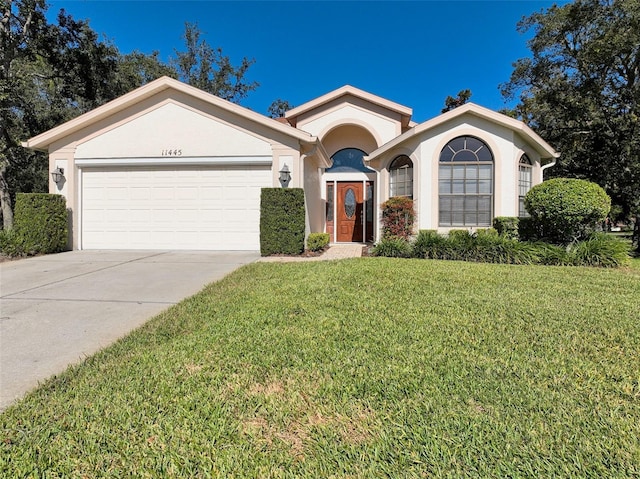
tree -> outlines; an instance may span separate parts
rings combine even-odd
[[[441,111],[441,113],[445,113],[464,104],[468,102],[472,95],[472,90],[466,89],[458,92],[457,97],[453,97],[449,96],[445,99],[445,107]]]
[[[14,93],[21,90],[21,85],[25,80],[25,75],[21,71],[20,65],[25,63],[33,57],[33,51],[38,48],[38,41],[46,23],[44,13],[46,9],[44,0],[25,0],[19,1],[3,0],[0,6],[0,208],[2,213],[4,228],[11,228],[13,221],[13,212],[11,206],[11,190],[7,175],[7,171],[12,164],[15,150],[18,145],[17,139],[22,132],[19,108],[22,98]]]
[[[244,79],[249,67],[256,61],[243,58],[239,66],[233,66],[228,56],[224,56],[221,48],[213,48],[202,38],[197,24],[186,22],[183,38],[185,42],[186,51],[181,52],[176,50],[176,58],[171,62],[177,71],[179,79],[193,86],[227,100],[238,103],[259,86],[257,82],[249,82]]]
[[[285,113],[295,107],[286,100],[276,99],[271,104],[268,108],[268,113],[270,118],[277,118],[284,117]]]
[[[521,33],[533,30],[534,36],[528,43],[533,57],[518,60],[508,83],[500,86],[505,99],[519,99],[516,109],[518,115],[561,153],[558,164],[548,172],[554,176],[567,176],[594,181],[604,188],[627,218],[640,204],[640,2],[633,0],[578,0],[562,6],[555,6],[525,18],[517,26]]]
[[[45,17],[46,5],[44,0],[4,0],[0,5],[0,198],[4,229],[10,229],[13,224],[12,199],[17,191],[47,191],[47,160],[45,155],[21,148],[21,141],[70,119],[111,99],[120,93],[113,86],[118,64],[119,54],[116,48],[101,41],[86,21],[77,21],[61,10],[57,18],[57,24],[48,24]]]

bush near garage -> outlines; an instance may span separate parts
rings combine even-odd
[[[305,215],[304,192],[299,188],[262,188],[261,193],[260,236],[260,247],[262,256],[281,254],[298,255],[304,251],[305,239]]]
[[[327,233],[310,233],[307,239],[307,249],[314,252],[320,251],[324,249],[329,245],[330,239],[330,235]]]
[[[587,239],[599,226],[606,219],[611,207],[611,199],[601,187],[595,183],[584,180],[567,178],[553,178],[533,187],[525,197],[525,207],[531,218],[532,234],[538,235],[538,239],[544,240],[551,243],[565,245]]]
[[[14,226],[13,230],[3,232],[0,244],[3,253],[10,256],[47,254],[60,252],[66,249],[68,233],[68,216],[65,197],[61,195],[41,193],[17,193],[16,198],[14,217]]]

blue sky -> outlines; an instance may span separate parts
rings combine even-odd
[[[185,22],[197,22],[209,44],[220,48],[237,65],[245,56],[256,60],[247,77],[261,84],[241,104],[263,114],[274,99],[283,98],[296,106],[346,84],[354,86],[412,108],[414,121],[422,122],[439,114],[447,95],[455,95],[459,90],[470,89],[473,94],[471,101],[496,110],[506,106],[498,87],[509,79],[514,61],[530,55],[526,42],[529,36],[516,32],[516,24],[524,16],[550,7],[555,2],[534,0],[470,1],[283,1],[193,1],[151,0],[127,1],[107,0],[49,0],[51,20],[62,7],[76,19],[88,19],[92,28],[111,41],[124,53],[137,50],[147,53],[157,50],[165,61],[184,45],[181,38]]]

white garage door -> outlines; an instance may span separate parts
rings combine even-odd
[[[271,171],[269,166],[233,167],[172,167],[122,167],[82,168],[82,182],[81,243],[83,249],[167,249],[190,250],[259,250],[260,187],[271,186]]]

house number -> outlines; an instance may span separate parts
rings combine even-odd
[[[182,150],[180,149],[163,149],[161,152],[161,156],[181,156],[182,154]]]

